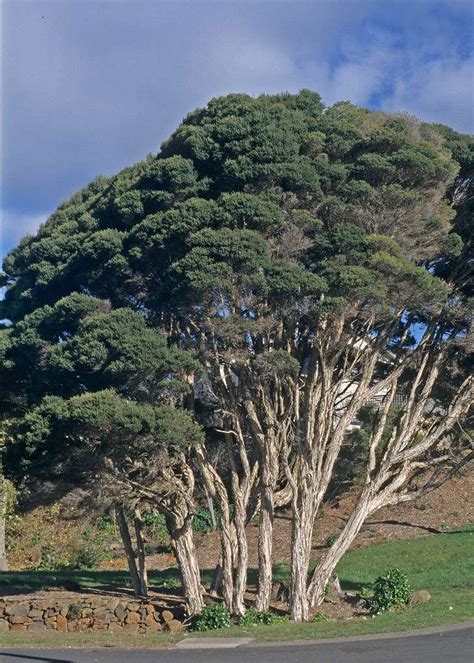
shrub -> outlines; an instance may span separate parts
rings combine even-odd
[[[325,547],[328,548],[332,547],[332,546],[335,542],[337,538],[337,534],[333,533],[330,533],[327,537],[325,543]]]
[[[207,533],[214,530],[211,515],[210,510],[204,507],[199,507],[196,511],[193,517],[192,526],[194,533]],[[216,516],[217,519],[217,513]]]
[[[230,619],[230,614],[224,604],[217,603],[219,604],[208,605],[204,607],[203,611],[196,621],[195,630],[198,631],[204,631],[230,627],[231,622]]]
[[[250,608],[243,617],[239,618],[239,625],[244,626],[252,626],[260,624],[269,625],[280,623],[288,620],[288,616],[284,615],[277,615],[276,613],[268,612],[259,612],[254,609],[256,608]]]
[[[326,613],[322,612],[316,612],[313,618],[313,622],[315,623],[319,623],[328,622],[330,618],[329,617]]]
[[[162,544],[169,540],[169,533],[166,524],[166,520],[164,515],[152,512],[144,512],[142,518],[143,518],[143,522],[147,530],[148,536]]]
[[[70,558],[70,568],[79,570],[84,569],[95,569],[105,558],[105,553],[93,542],[85,544],[83,547],[73,553]]]
[[[375,613],[380,613],[388,610],[393,607],[407,604],[410,598],[411,591],[406,574],[398,569],[395,568],[387,571],[383,574],[376,578],[373,587],[373,596],[370,602],[370,608]]]
[[[53,544],[47,544],[41,548],[41,555],[40,559],[34,568],[36,571],[56,571],[64,569],[69,566],[69,560],[66,553],[59,555],[56,548]]]

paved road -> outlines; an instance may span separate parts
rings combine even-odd
[[[472,663],[474,659],[474,628],[470,627],[445,632],[412,636],[338,641],[330,643],[259,646],[247,646],[231,650],[197,650],[149,651],[137,650],[129,651],[110,649],[90,651],[57,650],[0,650],[0,663],[242,663]]]

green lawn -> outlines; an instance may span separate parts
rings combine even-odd
[[[211,633],[218,636],[249,635],[260,640],[306,639],[398,631],[464,621],[474,618],[474,527],[470,526],[455,531],[408,541],[399,541],[373,545],[350,551],[339,566],[338,571],[343,588],[356,591],[372,583],[376,576],[388,568],[397,567],[407,572],[412,589],[427,589],[433,595],[430,603],[373,618],[300,625],[288,623],[247,628],[235,627]],[[55,573],[39,572],[14,572],[1,575],[0,590],[15,587],[24,591],[33,590],[43,586],[60,585],[73,578],[84,588],[126,587],[127,574],[122,572],[106,572],[84,571]],[[121,636],[117,638],[116,634],[72,634],[60,634],[61,646],[79,646],[83,644],[101,646],[139,646],[146,647],[165,646],[177,637],[163,634],[148,636]],[[57,634],[28,635],[28,645],[58,646]],[[176,571],[171,569],[163,573],[151,572],[151,584],[159,588],[176,579]],[[25,634],[0,634],[0,643],[4,646],[25,645]],[[276,579],[287,579],[288,566],[276,565],[275,574]],[[253,581],[254,574],[248,580]]]

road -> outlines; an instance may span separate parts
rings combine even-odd
[[[130,651],[109,649],[91,651],[85,650],[0,650],[0,663],[264,663],[446,663],[471,663],[474,659],[474,627],[469,627],[435,633],[397,637],[357,639],[307,644],[250,645],[230,650],[157,650],[153,651],[135,650]]]

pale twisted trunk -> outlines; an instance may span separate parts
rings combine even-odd
[[[137,547],[138,571],[141,593],[144,597],[148,596],[148,581],[145,548],[145,543],[143,535],[143,523],[139,509],[135,509],[134,516],[134,523]]]
[[[167,517],[167,526],[170,532],[171,540],[171,545],[179,567],[188,614],[192,616],[200,614],[204,607],[204,603],[202,595],[203,591],[201,584],[200,573],[192,531],[192,520],[189,516],[179,528],[174,518]]]
[[[272,561],[273,537],[273,529],[274,507],[273,502],[274,488],[271,484],[262,487],[260,495],[260,511],[259,526],[258,549],[258,588],[255,603],[255,607],[258,611],[263,612],[268,611],[270,602],[273,578]]]
[[[133,547],[129,529],[123,507],[116,503],[115,508],[116,517],[120,532],[126,556],[133,589],[134,593],[137,597],[142,595],[142,588],[140,580],[140,577],[137,566],[135,553]]]
[[[232,613],[233,607],[234,590],[233,571],[233,560],[234,542],[233,529],[230,518],[229,503],[227,491],[225,486],[217,472],[208,458],[204,447],[201,445],[196,448],[196,455],[204,481],[211,497],[216,500],[220,513],[221,526],[220,531],[221,555],[219,564],[221,565],[220,582],[222,589],[222,595],[227,609]]]
[[[335,542],[324,554],[313,571],[312,578],[307,593],[307,601],[311,607],[317,606],[323,601],[326,587],[337,565],[354,541],[366,519],[374,509],[374,505],[372,499],[372,493],[370,488],[365,488],[355,508],[342,531]]]
[[[309,605],[307,597],[307,590],[308,572],[311,553],[312,535],[314,519],[314,496],[310,486],[304,483],[297,487],[297,493],[294,501],[292,529],[291,571],[290,592],[290,609],[291,619],[297,622],[307,621],[309,615]]]

